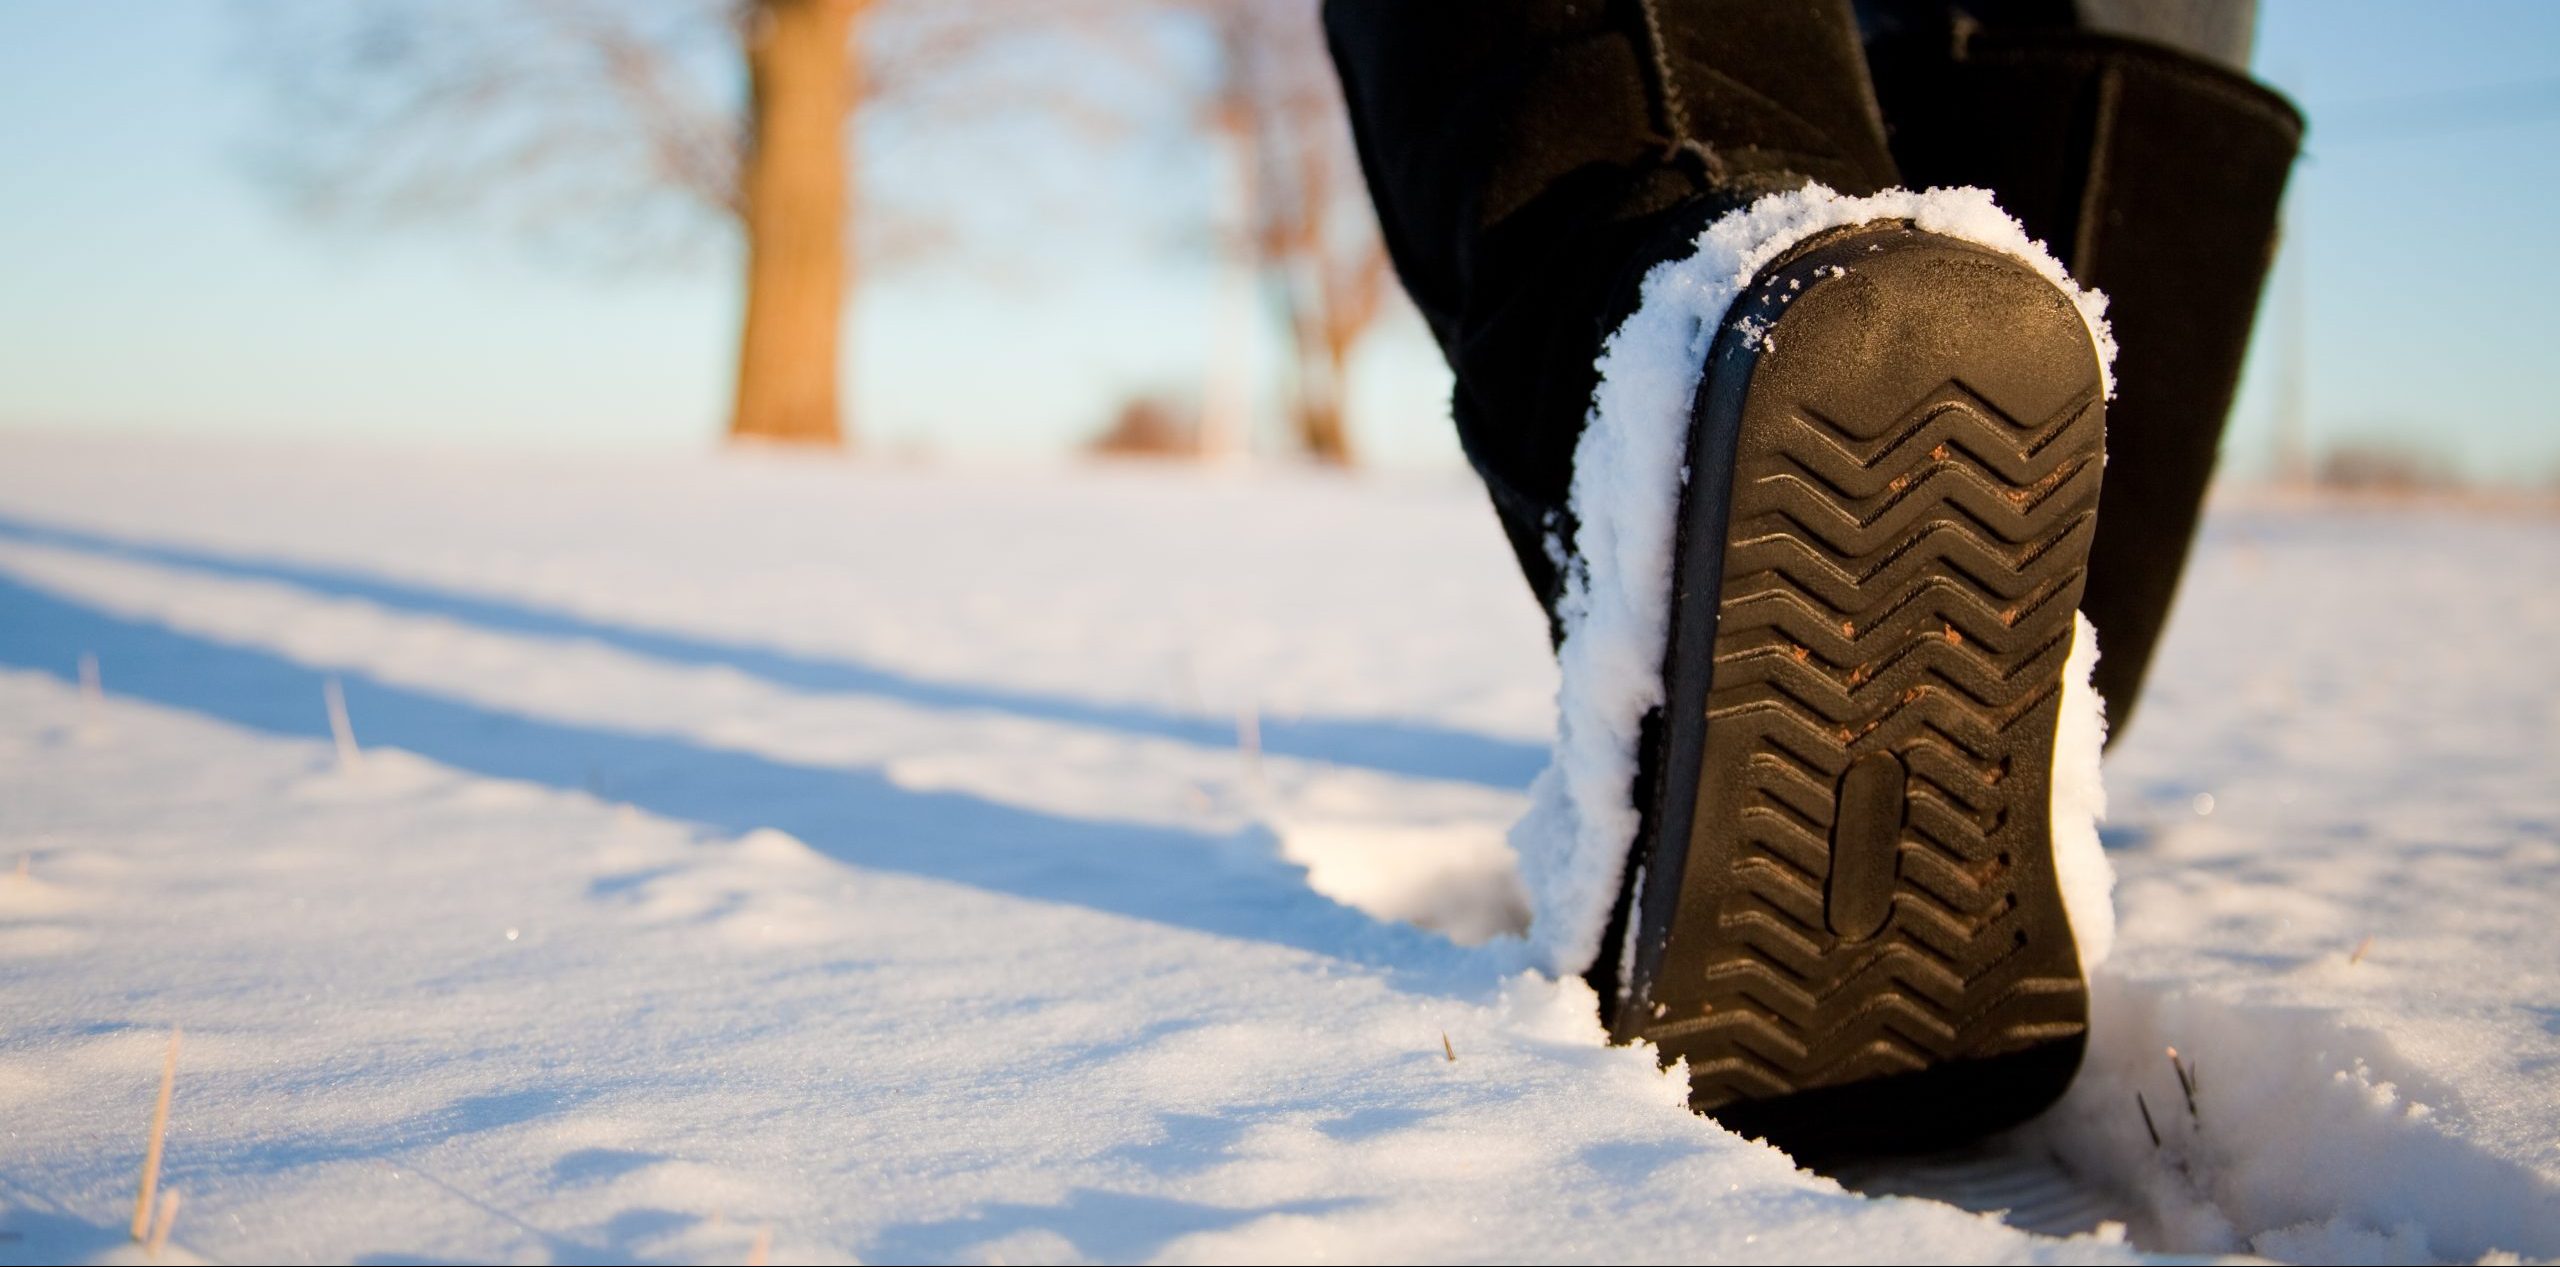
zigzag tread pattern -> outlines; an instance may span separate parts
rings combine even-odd
[[[1746,408],[1733,477],[1697,823],[1731,825],[1691,844],[1680,917],[1652,986],[1648,1038],[1690,1063],[1693,1103],[1703,1109],[2011,1052],[2080,1033],[2086,994],[2050,870],[2046,801],[2051,737],[2096,502],[2104,420],[2094,373],[2086,389],[2048,417],[2012,418],[1972,385],[1953,377],[1867,437],[1799,401],[1777,416]],[[1839,937],[1824,923],[1836,789],[1853,762],[1887,752],[1909,773],[1884,927],[1864,939]]]

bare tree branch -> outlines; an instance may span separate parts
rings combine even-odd
[[[1252,195],[1241,245],[1264,276],[1291,344],[1290,417],[1301,450],[1323,462],[1347,465],[1354,457],[1345,416],[1348,357],[1382,310],[1388,269],[1384,249],[1364,195],[1345,115],[1323,44],[1314,0],[1191,0],[1215,30],[1222,64],[1212,103],[1204,113],[1212,130],[1240,150]]]
[[[590,43],[596,49],[617,99],[641,128],[655,157],[654,174],[668,185],[735,216],[743,211],[737,182],[741,126],[735,111],[710,104],[670,66],[668,51],[599,16],[588,6],[565,0],[546,0],[545,7],[565,36]]]

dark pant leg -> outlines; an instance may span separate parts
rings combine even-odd
[[[1328,0],[1324,17],[1367,180],[1394,264],[1456,373],[1453,413],[1466,451],[1488,490],[1526,575],[1551,613],[1559,580],[1548,538],[1561,532],[1575,446],[1589,405],[1599,344],[1630,307],[1641,272],[1722,210],[1759,193],[1817,180],[1855,194],[1895,183],[1853,19],[1845,0],[1781,4],[1752,0]]]

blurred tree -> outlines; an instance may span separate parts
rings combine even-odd
[[[858,272],[855,245],[885,242],[860,194],[852,121],[894,101],[908,117],[962,115],[995,101],[1024,59],[988,55],[1005,36],[1044,22],[1051,30],[1131,7],[1102,0],[382,0],[364,4],[266,4],[249,46],[282,116],[260,155],[271,176],[313,211],[369,219],[489,220],[562,258],[621,266],[695,243],[706,226],[734,226],[743,247],[743,304],[729,436],[799,444],[848,445],[854,437],[841,405],[841,322]],[[906,247],[935,236],[935,226],[906,225]]]
[[[1356,458],[1347,427],[1347,363],[1358,341],[1376,323],[1388,293],[1388,260],[1367,200],[1340,95],[1323,42],[1315,0],[1195,0],[1218,34],[1219,71],[1207,119],[1237,157],[1240,240],[1233,245],[1262,276],[1278,307],[1290,355],[1288,417],[1296,446],[1319,462],[1347,466]]]

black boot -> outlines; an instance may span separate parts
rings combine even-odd
[[[2082,605],[2105,649],[2095,677],[2116,737],[2128,722],[2176,589],[2235,393],[2257,303],[2274,251],[2280,198],[2304,131],[2301,116],[2280,96],[2219,65],[2157,45],[2053,27],[2012,29],[1974,24],[1943,11],[1936,22],[1908,20],[1870,45],[1871,61],[1895,159],[1910,184],[1983,186],[2059,256],[2080,283],[2104,291],[2120,352],[2109,416],[2108,490]]]
[[[1559,971],[1588,971],[1613,1034],[1690,1062],[1693,1105],[1799,1151],[1923,1146],[1997,1129],[2051,1102],[2077,1067],[2087,998],[2048,835],[2054,744],[2101,470],[2102,365],[2074,298],[2020,259],[1893,219],[1835,225],[1766,262],[1703,332],[1672,328],[1672,347],[1711,342],[1695,398],[1672,401],[1655,489],[1676,498],[1669,575],[1612,579],[1615,559],[1572,559],[1574,504],[1601,520],[1620,512],[1608,489],[1576,489],[1575,453],[1594,403],[1602,341],[1639,314],[1647,270],[1691,253],[1702,229],[1760,225],[1735,209],[1813,180],[1858,195],[1896,184],[1855,25],[1845,3],[1330,3],[1326,19],[1390,252],[1456,372],[1460,435],[1564,644],[1567,728],[1625,741],[1560,779],[1565,864],[1540,899],[1538,939]],[[1594,606],[1619,579],[1650,591],[1650,645],[1606,647],[1621,660],[1659,656],[1661,706],[1645,719],[1578,711],[1577,679],[1593,673]]]

